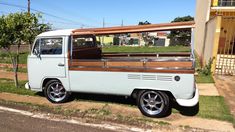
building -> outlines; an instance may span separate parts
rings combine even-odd
[[[195,25],[195,41],[194,39],[196,53],[197,53],[203,65],[207,64],[211,58],[212,60],[213,58],[212,69],[211,69],[214,74],[231,75],[235,75],[235,0],[197,0],[196,8]]]
[[[170,45],[170,39],[166,36],[168,36],[167,32],[150,32],[146,34],[148,35],[147,36],[151,37],[152,38],[151,41],[152,44],[149,46],[159,46],[157,47],[161,46],[159,47],[163,46],[166,47]],[[143,34],[141,33],[134,33],[129,35],[131,36],[127,38],[130,40],[133,39],[133,42],[137,42],[135,43],[130,43],[131,45],[140,46],[146,46],[146,43],[143,38]]]

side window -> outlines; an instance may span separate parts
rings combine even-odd
[[[33,50],[33,54],[36,55],[40,53],[40,54],[45,55],[57,55],[62,54],[62,46],[63,42],[62,38],[39,38],[41,39],[37,39],[35,43],[34,49]]]
[[[76,37],[78,38],[73,38],[73,48],[75,49],[80,48],[84,48],[95,47],[96,46],[94,41],[93,37]]]
[[[62,38],[43,38],[41,39],[40,48],[40,52],[41,54],[50,55],[55,54],[59,55],[57,54],[62,54]]]

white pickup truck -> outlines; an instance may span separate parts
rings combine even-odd
[[[192,107],[198,104],[199,95],[195,84],[194,73],[194,60],[193,53],[167,53],[163,54],[151,53],[102,53],[101,48],[97,44],[96,35],[107,34],[107,30],[95,29],[93,31],[82,29],[78,30],[61,30],[45,32],[36,37],[32,52],[28,57],[28,77],[29,81],[27,85],[31,90],[44,92],[44,93],[48,100],[54,103],[61,103],[66,101],[72,92],[105,94],[104,96],[108,94],[114,95],[129,96],[136,98],[138,107],[144,115],[152,117],[163,117],[171,107],[170,100],[174,100],[181,106]],[[109,29],[112,34],[113,29]]]

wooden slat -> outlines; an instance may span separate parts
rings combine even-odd
[[[189,52],[181,52],[177,53],[158,53],[160,54],[154,53],[103,53],[102,56],[105,57],[156,57],[158,55],[160,57],[171,57],[175,56],[180,57],[188,57],[192,54]]]
[[[124,67],[122,66],[127,67],[127,66],[130,67],[143,67],[143,62],[128,62],[130,61],[126,62],[122,62],[120,61],[118,62],[108,62],[106,63],[108,67]]]
[[[183,62],[174,61],[172,62],[146,62],[146,67],[192,67],[192,62],[191,61]]]
[[[79,62],[71,62],[73,63],[69,66],[98,66],[103,67],[104,66],[104,62],[99,61],[101,62],[83,62],[79,61],[81,62],[77,61]]]

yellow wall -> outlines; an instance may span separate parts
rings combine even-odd
[[[108,44],[113,43],[113,37],[108,36],[110,37],[104,36],[100,36],[102,37],[96,37],[97,41],[99,41],[104,44]]]
[[[218,6],[218,0],[211,0],[213,1],[212,6]]]

